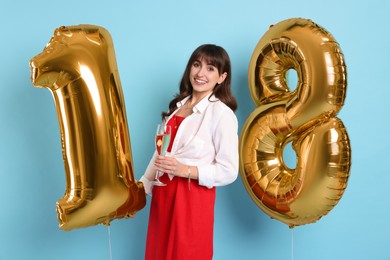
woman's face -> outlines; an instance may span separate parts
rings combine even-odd
[[[191,66],[190,75],[190,81],[193,88],[193,94],[202,94],[202,96],[206,96],[207,94],[211,93],[215,86],[222,83],[226,77],[226,72],[220,75],[217,68],[212,65],[207,63],[205,59],[195,60]]]

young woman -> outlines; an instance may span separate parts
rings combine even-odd
[[[215,193],[215,187],[227,185],[235,181],[238,175],[238,123],[234,112],[237,107],[237,103],[231,92],[231,66],[229,56],[222,47],[210,44],[198,46],[190,57],[180,84],[179,92],[169,104],[169,111],[162,113],[163,121],[170,125],[172,130],[170,145],[166,156],[159,156],[155,152],[141,180],[144,184],[146,192],[152,196],[145,254],[145,259],[165,260],[178,259],[195,260],[212,259],[213,253],[213,236]],[[157,170],[163,173],[160,179],[167,186],[152,186],[150,182],[153,181]]]

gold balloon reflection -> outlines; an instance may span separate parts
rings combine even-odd
[[[298,18],[291,18],[270,27],[257,44],[251,58],[248,75],[250,92],[256,107],[244,124],[240,137],[240,173],[246,189],[254,202],[269,216],[292,227],[314,222],[329,212],[338,202],[346,189],[351,163],[350,141],[345,127],[342,122],[336,115],[344,104],[347,84],[347,74],[344,58],[337,42],[327,31],[310,20]],[[296,155],[296,169],[291,169],[283,163],[283,152],[285,145],[291,142]],[[297,72],[298,79],[297,88],[290,92],[286,79],[286,74],[291,68]]]
[[[65,26],[55,29],[53,36],[42,52],[30,60],[32,83],[39,88],[48,88],[52,94],[55,102],[60,128],[63,158],[66,176],[66,188],[64,196],[57,203],[57,209],[60,229],[67,230],[95,225],[102,223],[108,225],[112,220],[132,216],[145,206],[146,200],[143,184],[134,179],[133,165],[129,133],[124,98],[118,72],[112,39],[108,31],[101,27],[92,25],[80,25],[76,26]]]

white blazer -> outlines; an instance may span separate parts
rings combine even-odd
[[[172,146],[171,152],[166,154],[176,158],[180,163],[197,167],[199,175],[198,184],[209,188],[227,185],[235,181],[238,175],[238,123],[237,118],[232,110],[226,105],[214,96],[208,95],[199,102],[193,109],[193,113],[184,119],[179,128]],[[150,181],[154,179],[156,172],[154,163],[157,152],[155,151],[151,160],[144,174],[140,180],[144,185],[146,193],[151,194],[152,188]],[[169,120],[190,97],[186,97],[181,101],[177,103],[178,109],[171,114],[167,121]],[[171,180],[174,176],[169,174]]]

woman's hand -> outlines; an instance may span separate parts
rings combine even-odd
[[[183,177],[187,177],[188,175],[188,166],[181,163],[177,161],[174,157],[164,156],[157,156],[157,157],[154,163],[155,166],[159,171],[171,174],[176,176]]]

